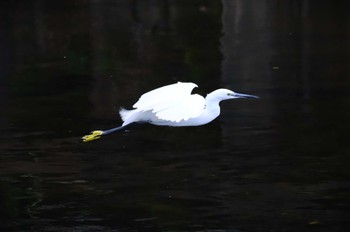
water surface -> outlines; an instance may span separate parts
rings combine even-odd
[[[349,151],[348,138],[350,110],[349,103],[349,23],[346,5],[341,3],[314,3],[310,1],[268,1],[250,2],[234,0],[229,1],[74,1],[13,1],[0,2],[2,19],[0,23],[0,116],[0,231],[213,231],[217,232],[258,231],[347,231],[349,207]],[[249,99],[222,102],[222,115],[212,123],[201,127],[175,128],[140,125],[91,143],[81,143],[80,137],[92,130],[111,128],[121,123],[117,113],[119,106],[131,107],[141,94],[154,88],[177,81],[190,81],[198,84],[197,93],[204,94],[220,87],[230,88],[238,92],[259,95],[261,100]]]

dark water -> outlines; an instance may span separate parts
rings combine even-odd
[[[10,0],[0,2],[0,212],[0,231],[200,231],[216,232],[275,231],[348,231],[350,206],[349,137],[350,98],[349,51],[349,7],[341,1],[214,1],[196,0],[112,1],[108,0],[74,1],[32,1]],[[193,81],[201,87],[196,91],[203,94],[220,87],[227,87],[239,92],[260,95],[260,100],[239,100],[222,102],[222,115],[215,122],[201,127],[187,128],[173,128],[139,125],[126,132],[112,135],[91,143],[81,143],[79,137],[94,129],[107,129],[121,124],[117,111],[120,106],[130,107],[143,92],[177,81]]]

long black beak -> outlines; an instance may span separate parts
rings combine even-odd
[[[260,98],[260,97],[253,95],[244,94],[238,93],[234,93],[234,97],[237,98],[258,98],[256,99]]]

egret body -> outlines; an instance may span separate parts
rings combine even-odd
[[[220,115],[220,107],[219,103],[224,100],[239,98],[260,98],[258,96],[237,93],[227,89],[218,89],[208,94],[205,98],[197,94],[191,94],[192,90],[198,85],[192,83],[179,82],[171,85],[164,86],[143,94],[137,102],[133,106],[134,109],[128,110],[121,108],[119,113],[124,123],[119,127],[104,131],[94,131],[90,134],[82,137],[83,141],[86,142],[97,139],[104,135],[120,130],[133,123],[142,123],[144,122],[156,125],[163,126],[181,127],[186,126],[198,126],[206,124],[212,121]]]

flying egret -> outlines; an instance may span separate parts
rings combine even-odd
[[[223,100],[239,98],[259,98],[259,97],[252,95],[237,93],[227,89],[218,89],[208,94],[205,98],[197,94],[191,94],[192,90],[198,85],[192,83],[179,82],[171,85],[164,86],[143,94],[137,102],[133,106],[134,109],[128,110],[121,108],[119,113],[124,123],[119,127],[103,131],[99,130],[91,132],[91,134],[83,136],[82,139],[85,142],[91,141],[113,132],[118,131],[133,123],[140,123],[144,122],[156,125],[163,126],[181,127],[184,126],[198,126],[206,124],[212,121],[220,115],[220,108],[219,103]]]

